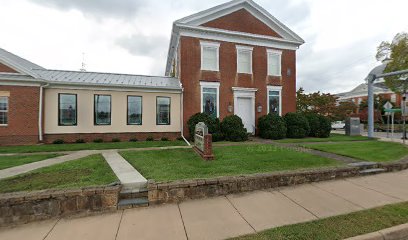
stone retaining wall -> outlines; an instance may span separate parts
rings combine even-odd
[[[121,186],[108,187],[90,188],[78,190],[50,190],[31,192],[27,192],[4,194],[0,194],[0,227],[26,223],[36,221],[54,218],[54,217],[72,215],[74,214],[116,210],[118,202]]]
[[[153,181],[149,181],[148,186],[148,190],[149,204],[174,203],[189,199],[195,199],[219,196],[257,190],[267,189],[301,184],[353,177],[360,176],[360,168],[356,167],[346,167],[344,168],[324,169],[299,172],[259,174],[227,177],[222,177],[211,179],[205,179],[178,181],[163,183],[157,183]],[[401,163],[378,164],[378,167],[383,168],[388,172],[397,171],[408,169],[408,163]]]

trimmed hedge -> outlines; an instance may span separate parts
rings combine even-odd
[[[285,123],[286,121],[287,131],[287,137],[290,138],[305,138],[305,137],[309,136],[310,130],[310,126],[307,119],[304,115],[305,114],[297,113],[287,113],[284,117]]]
[[[212,134],[212,138],[213,142],[221,141],[224,140],[224,136],[221,132],[220,127],[220,122],[218,118],[216,119],[213,118],[209,115],[205,113],[198,113],[192,116],[191,116],[187,123],[189,131],[190,140],[194,141],[194,135],[195,127],[199,122],[203,122],[207,125],[209,133]]]
[[[221,131],[227,141],[238,142],[240,142],[248,140],[248,135],[247,131],[244,127],[242,120],[239,116],[235,115],[231,115],[224,118],[224,119],[221,123]]]
[[[283,118],[276,114],[269,114],[264,116],[259,119],[258,124],[259,136],[262,138],[267,139],[271,139],[275,140],[282,139],[286,138],[287,129],[286,124]]]
[[[312,137],[322,138],[326,138],[330,137],[331,129],[331,120],[321,115],[312,113],[310,113],[305,115],[309,123],[310,127],[310,131],[309,136]]]

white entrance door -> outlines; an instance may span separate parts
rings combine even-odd
[[[255,128],[255,120],[253,115],[254,111],[254,109],[253,102],[251,98],[244,98],[238,97],[237,100],[237,106],[235,106],[236,110],[236,115],[238,116],[242,119],[244,126],[247,130],[248,133],[253,133]]]

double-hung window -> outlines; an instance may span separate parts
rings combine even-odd
[[[240,73],[248,74],[252,74],[252,55],[253,49],[252,47],[240,46],[236,46],[237,50],[237,72]]]
[[[94,95],[94,124],[97,125],[111,125],[111,96],[109,95]]]
[[[200,82],[201,88],[201,112],[209,115],[214,118],[218,118],[219,116],[219,88],[220,84],[219,83],[209,82]]]
[[[130,125],[142,125],[142,97],[140,96],[128,96],[127,111],[127,124]]]
[[[9,102],[9,98],[5,96],[1,96],[0,99],[0,125],[7,125],[8,123],[8,116]]]
[[[171,105],[171,99],[168,97],[157,97],[156,102],[156,121],[157,125],[170,125],[170,121],[171,111],[170,113]]]
[[[282,87],[278,86],[268,86],[268,113],[282,115]]]
[[[208,71],[219,71],[219,52],[220,44],[218,43],[206,42],[202,41],[200,42],[201,46],[201,70]]]
[[[77,95],[75,94],[61,94],[63,93],[59,94],[58,107],[58,114],[59,119],[58,122],[59,126],[76,126],[77,124]]]
[[[267,51],[268,67],[268,75],[271,76],[281,76],[281,69],[282,55],[282,51],[274,50],[269,50]]]

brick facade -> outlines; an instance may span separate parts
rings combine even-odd
[[[16,73],[18,72],[13,69],[5,65],[0,63],[0,72],[7,73]]]
[[[251,33],[253,34],[264,35],[281,38],[281,36],[246,10],[242,9],[235,12],[204,24],[201,26],[233,31]]]
[[[237,74],[237,58],[236,43],[220,42],[220,72],[215,72],[201,71],[201,52],[200,39],[189,37],[181,37],[180,42],[180,78],[185,90],[184,95],[184,125],[186,126],[188,119],[196,113],[201,111],[201,92],[200,81],[207,81],[220,82],[220,103],[219,110],[221,119],[234,113],[228,113],[228,104],[234,105],[234,93],[231,87],[255,88],[259,90],[256,93],[256,107],[261,105],[263,109],[261,113],[256,112],[256,122],[262,116],[267,114],[267,85],[282,86],[282,115],[296,110],[296,51],[292,50],[283,50],[282,59],[282,77],[268,77],[267,70],[267,47],[253,46],[253,74]],[[184,128],[184,134],[188,137],[188,129]],[[288,76],[287,71],[290,69],[291,74]]]
[[[8,122],[8,126],[0,126],[0,145],[33,144],[38,142],[38,135],[39,131],[38,127],[39,99],[40,87],[7,86],[0,86],[0,91],[9,92],[10,94],[9,101]]]

